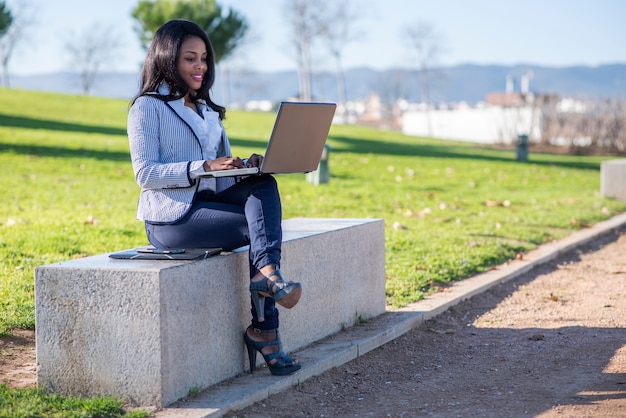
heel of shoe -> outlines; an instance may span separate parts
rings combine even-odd
[[[247,349],[250,368],[249,374],[253,374],[254,373],[256,366],[256,359],[257,349],[249,343],[247,336],[248,335],[244,335],[244,339]]]
[[[254,289],[250,289],[253,304],[257,314],[257,318],[258,322],[264,322],[265,299],[265,297],[259,293],[259,291]]]

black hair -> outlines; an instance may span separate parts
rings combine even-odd
[[[151,43],[141,71],[139,93],[133,98],[132,103],[140,96],[156,92],[160,84],[164,81],[170,86],[170,95],[155,95],[164,101],[177,100],[186,95],[189,90],[187,83],[181,77],[176,67],[177,60],[179,56],[182,43],[191,36],[198,36],[204,41],[207,51],[207,70],[200,89],[192,93],[194,99],[204,99],[209,107],[219,113],[220,119],[225,119],[225,108],[214,103],[210,97],[210,92],[215,80],[215,56],[211,42],[206,32],[196,23],[182,19],[175,19],[167,22],[157,30]]]

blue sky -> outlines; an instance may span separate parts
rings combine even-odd
[[[401,27],[420,21],[428,22],[443,36],[445,51],[438,58],[439,65],[450,65],[463,63],[508,65],[520,63],[553,66],[587,65],[592,66],[611,63],[626,63],[626,26],[623,22],[626,12],[626,1],[619,0],[385,0],[351,0],[358,4],[364,15],[358,22],[359,40],[348,44],[344,50],[344,67],[368,66],[377,69],[413,66],[411,52],[401,34]],[[14,52],[9,67],[12,74],[23,75],[40,74],[70,69],[63,39],[70,34],[77,36],[95,25],[115,27],[115,34],[124,44],[105,70],[122,71],[136,71],[145,56],[134,33],[130,13],[138,0],[111,0],[94,2],[82,0],[5,0],[11,9],[25,3],[34,19],[28,28],[27,36]],[[234,8],[249,19],[251,30],[247,43],[230,65],[261,71],[295,69],[296,65],[289,48],[289,25],[284,22],[283,0],[217,0],[220,5]],[[332,68],[332,62],[322,49],[314,53],[316,69]]]

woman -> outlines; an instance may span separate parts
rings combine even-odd
[[[243,335],[250,359],[250,373],[254,371],[257,350],[262,354],[272,374],[285,375],[300,369],[300,364],[282,351],[278,330],[279,316],[275,303],[291,309],[301,296],[301,284],[284,280],[279,269],[282,238],[280,197],[275,179],[268,175],[216,179],[199,177],[201,172],[260,166],[263,157],[253,153],[247,161],[231,155],[230,146],[221,121],[225,116],[225,108],[214,103],[209,93],[214,81],[215,64],[212,46],[206,33],[197,24],[184,20],[171,20],[156,31],[142,69],[139,94],[133,99],[128,118],[128,130],[132,163],[137,183],[142,187],[136,217],[144,222],[148,240],[153,246],[164,249],[220,247],[227,251],[249,244],[250,282],[252,322]]]

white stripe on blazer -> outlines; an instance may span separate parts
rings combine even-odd
[[[191,179],[189,175],[190,166],[199,167],[206,157],[201,146],[198,133],[189,113],[184,107],[184,99],[166,102],[155,97],[141,96],[134,102],[129,111],[127,128],[129,137],[131,158],[136,182],[142,187],[137,209],[137,219],[157,223],[174,223],[183,217],[190,208],[199,183]],[[230,144],[224,130],[222,140],[217,156],[231,156]],[[216,191],[220,191],[234,184],[235,178],[219,178],[215,185]],[[207,106],[204,101],[198,101],[198,106]]]

